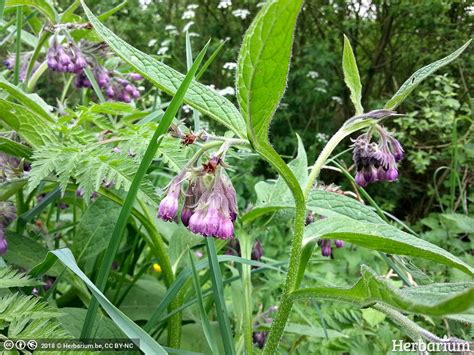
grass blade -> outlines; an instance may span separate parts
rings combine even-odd
[[[211,329],[210,324],[203,300],[202,292],[198,274],[196,269],[191,250],[188,250],[189,252],[190,263],[193,276],[193,282],[197,297],[197,302],[201,318],[203,329],[206,339],[213,354],[219,354],[218,350],[217,343],[214,337]]]
[[[214,240],[214,238],[206,238],[206,243],[208,254],[209,265],[211,272],[212,284],[217,316],[220,328],[225,351],[225,354],[235,354],[233,337],[225,302],[221,271],[219,265]]]
[[[156,153],[160,143],[159,137],[167,132],[172,121],[183,101],[186,92],[207,50],[209,43],[208,42],[196,59],[192,67],[188,72],[172,100],[157,128],[149,144],[135,176],[126,197],[107,249],[101,264],[97,278],[96,285],[100,291],[104,291],[113,261],[118,250],[119,245],[129,217],[131,213],[135,199],[142,181]],[[92,328],[97,312],[98,303],[96,299],[92,299],[81,333],[81,338],[90,338]]]

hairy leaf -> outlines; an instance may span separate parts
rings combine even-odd
[[[361,97],[362,87],[358,69],[355,57],[351,46],[348,38],[344,34],[344,41],[343,60],[342,64],[344,76],[344,80],[347,86],[350,90],[351,94],[350,98],[354,105],[355,109],[356,115],[362,114],[364,110],[361,103]]]
[[[437,284],[401,289],[397,289],[390,285],[388,281],[383,277],[377,275],[367,266],[363,265],[361,269],[362,276],[355,285],[349,288],[340,288],[322,287],[302,289],[293,292],[291,297],[295,300],[311,298],[324,299],[348,302],[355,304],[361,307],[366,307],[376,302],[387,304],[402,311],[437,316],[463,312],[474,305],[474,283],[455,283]]]
[[[392,110],[394,109],[407,98],[412,91],[426,78],[433,73],[442,67],[448,64],[460,56],[463,51],[468,47],[472,40],[470,40],[461,47],[446,57],[441,59],[426,66],[422,68],[417,71],[403,84],[392,98],[386,103],[385,108]]]
[[[50,144],[56,141],[56,136],[53,128],[51,124],[41,118],[34,112],[21,105],[17,104],[1,99],[0,100],[0,119],[4,121],[10,128],[14,130],[28,143],[35,148]]]
[[[117,219],[120,210],[120,206],[113,202],[105,198],[99,198],[89,206],[82,216],[76,230],[76,234],[73,241],[72,250],[77,257],[77,260],[81,262],[94,257],[106,249],[111,236],[110,232],[113,228]]]
[[[0,89],[4,90],[13,97],[29,109],[37,114],[42,117],[42,118],[51,122],[55,122],[55,117],[51,114],[52,108],[45,102],[36,94],[27,94],[20,88],[7,81],[4,77],[0,75]]]
[[[302,4],[302,0],[274,0],[268,2],[252,23],[245,36],[241,47],[237,73],[237,97],[244,117],[247,123],[248,138],[253,142],[267,142],[270,123],[274,113],[278,106],[285,89],[289,66],[293,41],[293,34],[297,16]]]
[[[357,220],[341,216],[333,216],[308,225],[305,229],[305,238],[317,237],[327,239],[339,239],[353,244],[387,253],[419,257],[457,268],[470,275],[474,275],[474,268],[464,262],[454,255],[439,247],[424,240],[402,231],[388,224],[380,224]]]
[[[100,22],[92,13],[82,0],[83,8],[88,18],[101,38],[125,61],[146,78],[152,82],[155,86],[171,95],[175,94],[179,86],[184,79],[184,75],[178,72],[152,57],[140,51],[122,40]],[[194,81],[191,84],[185,95],[184,102],[193,108],[210,117],[229,128],[236,134],[241,137],[245,137],[245,123],[235,106],[228,100],[210,88]]]
[[[25,6],[31,6],[36,8],[42,13],[53,23],[55,23],[58,16],[54,8],[49,1],[45,0],[6,0],[5,7]]]

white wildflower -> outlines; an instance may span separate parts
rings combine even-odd
[[[235,89],[232,87],[227,87],[225,88],[217,91],[220,95],[224,96],[228,95],[232,96],[235,95]]]
[[[315,71],[309,71],[306,76],[311,79],[315,79],[319,77],[319,73]]]
[[[221,0],[217,7],[219,9],[225,9],[232,6],[231,0]]]
[[[239,18],[244,19],[248,17],[249,14],[250,16],[250,11],[246,9],[239,9],[232,11],[233,16],[237,17],[241,17]]]
[[[233,62],[227,62],[223,65],[223,69],[232,70],[236,69],[237,67],[237,63]]]

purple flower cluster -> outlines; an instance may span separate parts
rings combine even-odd
[[[330,257],[332,253],[331,240],[329,239],[322,239],[318,241],[318,245],[322,248],[321,249],[322,256],[329,257]],[[334,245],[338,248],[342,248],[344,245],[344,241],[340,240],[334,240]]]
[[[5,254],[8,248],[8,245],[5,234],[5,230],[9,225],[12,221],[16,219],[16,209],[14,205],[8,201],[4,202],[0,202],[0,255]]]
[[[400,143],[381,126],[376,126],[380,137],[378,142],[371,142],[369,134],[365,133],[356,138],[353,144],[353,158],[357,171],[355,178],[356,183],[360,186],[364,187],[373,182],[380,181],[396,181],[398,178],[398,172],[397,163],[404,158],[404,151]]]
[[[166,197],[161,201],[158,212],[158,216],[165,221],[171,221],[176,219],[179,207],[179,199],[182,194],[185,196],[184,203],[181,214],[181,220],[184,225],[188,227],[193,233],[200,234],[206,237],[210,236],[222,239],[232,239],[234,234],[234,227],[233,223],[237,217],[238,212],[236,198],[236,192],[230,180],[221,165],[220,159],[213,158],[196,173],[189,173],[184,171],[177,175],[172,181],[169,186]],[[182,184],[188,180],[188,186],[186,192],[182,193]]]
[[[92,87],[92,83],[88,78],[84,70],[87,66],[90,68],[99,87],[101,88],[108,99],[130,103],[132,100],[140,97],[140,93],[137,87],[130,81],[139,81],[144,79],[138,73],[131,73],[125,76],[107,69],[98,63],[98,59],[99,55],[103,55],[104,49],[104,44],[97,45],[82,39],[78,44],[70,43],[64,46],[54,37],[50,44],[47,56],[48,68],[54,71],[76,74],[74,83],[77,88],[88,88]]]
[[[19,80],[23,82],[26,78],[28,67],[32,54],[32,52],[25,52],[20,55],[20,57]],[[16,56],[14,55],[8,55],[6,59],[3,62],[3,63],[7,69],[13,71],[15,67]],[[32,70],[32,74],[39,68],[39,64],[40,63],[36,62],[35,63]]]

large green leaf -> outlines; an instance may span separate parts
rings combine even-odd
[[[53,23],[55,23],[58,16],[54,8],[49,1],[45,0],[6,0],[5,7],[26,6],[31,6],[36,8],[42,13]]]
[[[376,275],[368,266],[362,265],[362,277],[357,281],[355,285],[349,288],[340,288],[322,287],[302,289],[293,292],[291,297],[295,300],[311,298],[324,299],[348,302],[355,304],[361,307],[366,307],[377,302],[386,304],[394,307],[402,311],[424,314],[434,316],[440,316],[462,312],[474,306],[474,283],[455,283],[437,284],[401,289],[397,289],[390,285],[388,281],[383,277]]]
[[[107,248],[110,238],[110,231],[113,230],[114,226],[119,214],[120,206],[108,199],[104,198],[99,198],[92,204],[88,208],[82,216],[80,222],[77,227],[76,234],[73,241],[72,251],[77,257],[78,261],[82,262],[96,256]]]
[[[133,341],[139,346],[140,350],[147,354],[168,354],[152,337],[120,311],[111,303],[85,274],[81,271],[76,262],[73,255],[69,249],[65,248],[56,250],[50,252],[45,260],[32,271],[32,274],[40,274],[49,269],[58,259],[84,282],[105,311],[120,329]]]
[[[302,0],[272,0],[267,3],[252,23],[245,36],[241,47],[237,73],[237,97],[244,117],[247,123],[248,138],[254,143],[267,142],[270,123],[285,90],[293,41],[293,35],[297,16],[302,5]]]
[[[344,40],[343,61],[342,63],[344,76],[344,80],[347,86],[350,90],[351,94],[350,98],[354,105],[355,109],[356,115],[362,114],[364,110],[361,103],[361,95],[362,87],[361,83],[358,69],[355,57],[351,46],[348,38],[344,34]]]
[[[140,51],[124,41],[103,25],[92,13],[82,0],[81,3],[88,18],[101,38],[126,62],[160,89],[172,95],[174,95],[185,76],[152,57]],[[237,109],[231,102],[211,89],[200,83],[193,81],[190,86],[185,95],[184,102],[193,108],[205,114],[229,128],[236,134],[244,139],[245,135],[245,123]]]
[[[33,147],[36,148],[46,145],[55,141],[56,139],[56,135],[49,122],[45,121],[32,111],[21,105],[17,104],[1,99],[0,100],[0,119],[4,121],[10,128],[14,130],[27,142]]]
[[[351,218],[340,216],[333,216],[308,225],[305,229],[305,239],[317,237],[327,239],[339,239],[353,244],[391,254],[404,255],[418,257],[433,261],[457,268],[470,275],[474,275],[474,269],[463,261],[445,250],[424,240],[402,231],[388,224],[376,223],[370,223],[366,221],[359,221]]]
[[[52,107],[45,102],[36,94],[27,94],[20,88],[7,81],[4,77],[0,75],[0,88],[6,92],[25,106],[46,120],[53,122],[55,121],[55,117],[51,113]]]
[[[392,110],[394,109],[407,98],[410,93],[426,78],[433,73],[442,67],[448,64],[457,58],[468,47],[472,40],[470,40],[461,47],[446,57],[441,59],[426,66],[418,70],[403,84],[392,98],[386,103],[385,108]]]

